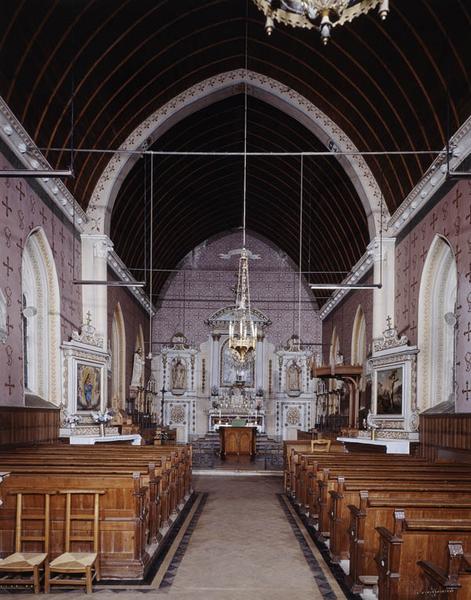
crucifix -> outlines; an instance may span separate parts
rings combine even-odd
[[[4,383],[4,387],[8,387],[8,393],[10,397],[12,392],[12,388],[13,388],[17,387],[11,381],[11,375],[8,375],[8,383]]]
[[[10,264],[10,260],[8,255],[6,261],[7,262],[3,261],[3,266],[5,266],[7,271],[7,277],[9,277],[11,271],[12,272],[14,270],[12,266]]]
[[[9,215],[9,214],[12,210],[12,209],[9,205],[9,200],[7,195],[5,199],[6,200],[2,200],[2,204],[5,208],[6,214],[7,219]]]

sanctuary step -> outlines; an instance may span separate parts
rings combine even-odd
[[[204,436],[192,441],[193,455],[193,466],[197,468],[217,468],[220,464],[220,444],[219,433],[215,432],[209,432]],[[256,439],[256,453],[255,462],[262,468],[269,470],[281,470],[283,467],[283,447],[281,442],[269,437],[265,434],[257,434]]]

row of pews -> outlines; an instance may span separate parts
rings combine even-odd
[[[192,494],[192,463],[191,446],[134,446],[108,443],[94,446],[76,446],[61,444],[0,451],[1,470],[9,474],[1,483],[0,494],[3,504],[0,508],[0,554],[2,558],[15,551],[15,531],[17,527],[17,495],[23,491],[28,494],[30,505],[25,509],[35,513],[35,499],[32,490],[38,490],[38,495],[48,494],[50,505],[49,557],[53,559],[63,552],[66,523],[64,490],[73,490],[71,509],[79,522],[82,515],[90,513],[90,496],[99,489],[99,556],[101,579],[139,580],[143,578],[161,548],[172,525]],[[78,540],[74,549],[86,552],[89,548]],[[33,538],[38,526],[33,520],[30,525]],[[30,547],[32,551],[37,550],[34,543]]]
[[[431,463],[423,459],[405,455],[361,454],[347,454],[337,447],[335,452],[313,452],[306,441],[285,442],[285,490],[303,515],[316,538],[327,545],[332,561],[340,564],[346,574],[346,583],[352,592],[377,591],[379,600],[411,600],[424,595],[446,595],[447,599],[465,600],[471,598],[471,469],[467,465]]]

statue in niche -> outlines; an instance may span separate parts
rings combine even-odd
[[[302,371],[295,360],[289,366],[286,373],[286,388],[288,392],[301,392],[301,377]]]
[[[132,377],[131,381],[130,388],[134,390],[143,387],[143,377],[145,361],[143,357],[141,348],[138,348],[134,354],[133,366]]]
[[[187,386],[186,377],[186,367],[184,363],[181,359],[177,359],[174,363],[172,367],[172,390],[185,390]]]

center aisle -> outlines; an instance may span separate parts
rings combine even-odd
[[[340,599],[345,597],[312,542],[302,535],[299,521],[293,517],[289,508],[281,497],[281,479],[259,476],[216,477],[194,476],[194,486],[196,491],[206,494],[187,534],[187,541],[182,544],[160,587],[160,591],[173,598],[211,599],[221,598],[225,600],[266,599],[315,600],[319,598]]]

